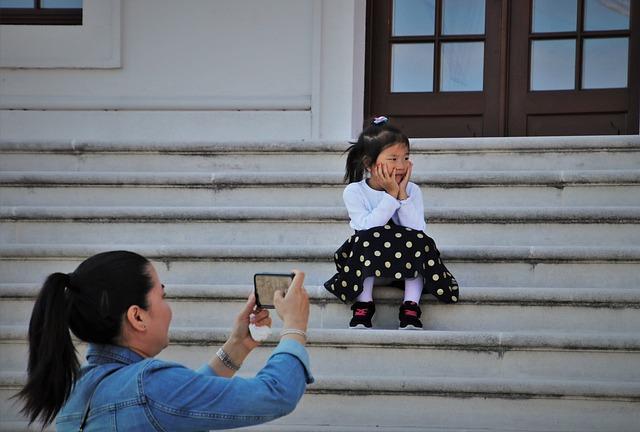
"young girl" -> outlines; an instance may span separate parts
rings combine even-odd
[[[323,286],[344,302],[356,300],[352,306],[353,316],[349,324],[350,328],[371,328],[375,307],[372,294],[374,282],[378,278],[393,285],[404,282],[404,299],[399,311],[400,329],[421,329],[419,300],[425,283],[431,293],[440,301],[447,303],[456,303],[459,297],[458,283],[442,262],[434,241],[424,233],[425,227],[423,200],[419,187],[410,181],[413,165],[409,158],[409,140],[401,131],[389,124],[387,117],[377,117],[360,135],[357,142],[349,148],[344,179],[349,183],[342,194],[350,217],[350,226],[356,231],[334,254],[337,273]]]

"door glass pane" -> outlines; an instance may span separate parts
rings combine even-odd
[[[71,8],[75,8],[82,9],[82,0],[41,0],[41,8],[61,8],[66,9]]]
[[[391,92],[429,92],[433,91],[433,69],[434,47],[433,43],[417,43],[415,44],[394,44],[392,47],[392,63],[391,86]]]
[[[443,16],[442,21],[443,27],[442,34],[446,35],[471,34],[484,34],[485,28],[485,0],[443,0]]]
[[[629,29],[630,5],[630,0],[585,0],[585,30],[604,30]]]
[[[0,8],[33,8],[34,6],[34,0],[0,0]]]
[[[575,85],[575,49],[576,42],[572,39],[565,40],[537,40],[532,42],[531,57],[530,86],[531,90],[557,90],[574,89]]]
[[[552,32],[575,31],[577,23],[577,5],[576,0],[533,0],[532,27],[534,33],[547,32]]]
[[[583,88],[587,89],[602,88],[618,88],[627,86],[628,50],[628,38],[605,38],[601,39],[584,39],[583,68]]]
[[[393,5],[393,36],[430,35],[434,35],[435,11],[435,0],[394,0]]]
[[[484,42],[463,42],[459,43],[442,43],[441,72],[441,80],[440,87],[441,91],[483,91]]]

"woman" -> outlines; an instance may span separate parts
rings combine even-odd
[[[176,363],[154,359],[168,344],[168,330],[172,315],[164,293],[164,288],[152,264],[144,257],[126,250],[100,253],[87,259],[71,274],[53,273],[46,280],[35,303],[29,327],[29,358],[27,383],[18,395],[24,402],[23,411],[32,422],[40,418],[46,426],[57,417],[57,431],[100,430],[125,431],[189,431],[233,428],[266,422],[290,413],[304,393],[307,383],[313,382],[309,367],[308,354],[304,348],[309,310],[308,296],[303,287],[304,274],[297,271],[286,297],[277,291],[273,302],[284,324],[280,342],[262,370],[253,378],[231,378],[247,356],[258,344],[250,336],[248,328],[251,321],[259,326],[272,324],[267,310],[254,311],[255,300],[252,294],[237,318],[229,338],[207,364],[195,371]],[[80,369],[69,331],[88,344],[87,364]]]

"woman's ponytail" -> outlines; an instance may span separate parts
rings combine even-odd
[[[62,273],[53,273],[46,280],[35,302],[29,326],[29,347],[28,376],[26,384],[16,396],[24,401],[22,411],[32,423],[40,417],[45,426],[51,423],[69,396],[79,371],[79,363],[76,350],[73,344],[69,328],[69,318],[71,307],[72,290],[69,275]]]

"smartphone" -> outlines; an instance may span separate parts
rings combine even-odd
[[[281,290],[285,295],[293,279],[294,275],[293,273],[258,273],[254,275],[254,291],[256,299],[256,305],[261,308],[270,309],[274,309],[273,300],[275,291]]]

